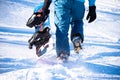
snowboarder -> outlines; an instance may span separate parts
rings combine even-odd
[[[83,24],[83,19],[85,11],[85,7],[84,4],[85,0],[54,0],[54,14],[55,18],[54,22],[56,27],[56,47],[57,59],[60,60],[67,60],[70,55],[70,49],[68,35],[69,26],[71,23],[71,40],[73,43],[75,52],[77,52],[78,53],[81,48],[82,50],[81,43],[83,43],[84,39]],[[93,22],[96,18],[96,10],[95,1],[97,0],[88,0],[89,2],[89,10],[88,14],[86,18],[88,20],[88,24],[89,23]],[[47,11],[52,1],[53,0],[44,0],[44,4],[42,10],[45,15]]]
[[[35,45],[36,49],[36,53],[38,57],[44,54],[43,52],[42,54],[41,47],[41,46],[45,46],[43,47],[46,48],[49,46],[45,44],[47,44],[49,40],[51,35],[50,35],[49,31],[50,31],[49,25],[50,26],[49,22],[48,18],[49,20],[48,16],[49,18],[48,14],[49,16],[49,10],[45,10],[47,11],[43,14],[42,9],[41,9],[43,5],[41,5],[37,6],[34,10],[34,13],[33,14],[28,20],[26,25],[31,28],[34,27],[35,27],[35,32],[32,37],[28,40],[29,44],[29,49],[32,49],[32,46]]]

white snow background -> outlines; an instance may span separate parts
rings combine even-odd
[[[85,40],[83,44],[83,50],[78,54],[74,53],[73,48],[71,41],[70,42],[71,51],[71,55],[68,62],[66,63],[59,64],[57,62],[55,49],[53,45],[55,42],[55,34],[54,17],[54,13],[53,15],[54,10],[53,3],[50,7],[51,13],[50,12],[51,31],[52,37],[49,43],[51,45],[46,53],[46,54],[38,58],[35,53],[35,48],[31,50],[29,49],[28,48],[28,40],[32,35],[34,32],[34,28],[30,28],[26,26],[26,23],[28,19],[32,14],[35,7],[40,4],[41,0],[0,0],[0,80],[120,80],[120,0],[96,0],[97,12],[97,17],[96,21],[90,24],[85,19],[88,12],[88,1],[86,0],[85,7],[86,5],[86,10],[84,20],[84,26]]]

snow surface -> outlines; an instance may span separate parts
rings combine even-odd
[[[40,4],[41,0],[0,0],[0,80],[120,80],[120,0],[96,0],[97,12],[97,17],[96,21],[90,24],[84,19],[85,24],[84,25],[85,40],[83,44],[83,50],[78,54],[74,53],[72,43],[70,42],[71,51],[71,55],[68,62],[66,63],[61,64],[57,63],[55,49],[53,45],[55,42],[55,30],[54,21],[53,16],[54,18],[53,11],[54,13],[53,3],[50,7],[51,11],[50,15],[51,29],[51,31],[52,37],[49,44],[51,44],[51,45],[46,54],[38,58],[35,53],[35,48],[31,50],[27,48],[29,47],[27,42],[28,40],[34,32],[34,29],[29,28],[25,26],[26,22],[31,15],[33,11],[34,7]],[[86,17],[88,10],[88,2],[85,3],[86,7],[86,12],[85,17]]]

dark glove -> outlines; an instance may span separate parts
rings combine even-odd
[[[49,9],[45,10],[41,9],[42,15],[41,14],[42,22],[46,22],[44,21],[48,18],[50,11]]]
[[[45,10],[47,9],[44,10],[43,8],[42,11],[43,16],[49,15],[50,11],[49,9]]]
[[[47,18],[50,12],[50,10],[49,9],[45,9],[45,11],[42,7],[39,11],[40,12],[36,12],[33,14],[36,14],[37,17],[41,17],[43,20],[42,19],[43,23]],[[40,14],[40,16],[37,16],[38,15]]]
[[[36,12],[34,13],[37,17],[37,15],[41,14],[41,16],[44,16],[49,14],[50,12],[50,10],[46,9],[48,10],[43,10],[42,8],[38,11],[40,12]]]
[[[88,24],[89,23],[93,22],[96,18],[96,6],[91,6],[90,5],[88,14],[86,18],[88,20]]]

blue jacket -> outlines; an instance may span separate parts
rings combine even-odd
[[[97,0],[88,0],[89,4],[89,6],[94,6],[95,5],[95,1]],[[77,0],[75,1],[85,2],[85,0]],[[52,0],[46,0],[51,2]],[[52,1],[56,1],[54,0]]]
[[[35,12],[39,12],[39,11],[42,7],[44,5],[44,1],[41,5],[41,2],[40,5],[35,8],[34,11]],[[95,1],[97,0],[88,0],[89,2],[89,6],[94,6],[95,5]],[[84,0],[78,0],[76,1],[85,2],[85,0]],[[47,2],[52,2],[52,0],[45,0]],[[54,1],[56,0],[53,0]]]

